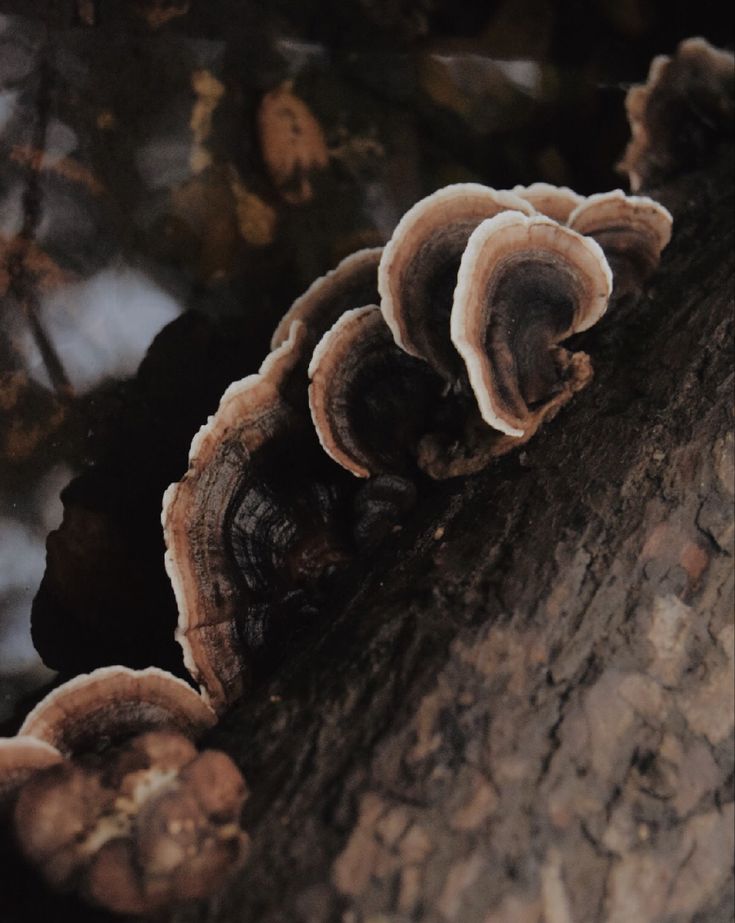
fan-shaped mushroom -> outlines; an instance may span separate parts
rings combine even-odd
[[[690,38],[680,43],[674,56],[657,56],[651,63],[646,83],[632,87],[626,96],[626,109],[632,136],[618,169],[627,174],[632,191],[652,186],[677,173],[694,168],[708,156],[719,139],[732,138],[735,109],[735,58],[732,53],[715,48],[702,38]]]
[[[586,355],[570,354],[556,345],[562,340],[593,325],[606,310],[612,284],[610,269],[598,244],[542,216],[530,217],[506,212],[484,222],[473,232],[461,261],[451,317],[452,340],[464,360],[484,421],[509,436],[528,438],[544,420],[590,379],[591,370]]]
[[[403,215],[385,249],[379,265],[378,280],[382,311],[398,345],[410,354],[424,359],[451,383],[461,373],[461,362],[450,340],[449,319],[459,263],[470,235],[480,222],[497,214],[512,209],[529,215],[535,212],[530,204],[509,192],[501,192],[473,183],[449,185],[418,202]]]
[[[47,743],[66,755],[96,750],[99,746],[148,729],[173,728],[196,737],[213,724],[215,719],[213,711],[187,683],[162,670],[153,667],[138,671],[118,666],[100,668],[91,673],[78,676],[61,685],[41,700],[27,716],[18,733]]]
[[[415,468],[415,449],[420,437],[425,433],[442,389],[442,380],[426,365],[397,347],[378,307],[370,305],[345,312],[322,338],[314,352],[309,369],[310,379],[309,398],[313,422],[323,448],[338,463],[359,477],[385,473],[409,472]]]
[[[305,355],[307,332],[301,321],[293,322],[290,337],[265,360],[259,372],[231,385],[222,397],[218,410],[192,441],[189,470],[183,480],[165,491],[162,518],[167,549],[166,564],[180,611],[177,637],[184,651],[185,663],[207,698],[218,712],[241,695],[251,668],[253,651],[264,648],[267,641],[296,629],[312,613],[324,577],[346,558],[349,530],[340,495],[340,470],[322,453],[310,420],[298,407],[306,400]]]
[[[304,293],[296,299],[279,323],[271,339],[271,348],[276,349],[287,339],[294,319],[303,322],[307,328],[311,347],[315,346],[321,336],[334,325],[344,312],[363,305],[378,303],[377,278],[378,266],[382,253],[382,247],[359,250],[345,257],[336,267],[314,281]]]
[[[568,226],[579,233],[594,238],[602,248],[613,272],[615,299],[638,291],[658,266],[662,250],[668,245],[671,236],[672,216],[661,204],[647,197],[627,196],[619,190],[591,195],[570,214]]]
[[[544,182],[536,182],[527,187],[517,185],[510,191],[531,204],[536,211],[560,223],[566,223],[572,211],[584,201],[584,197],[567,187],[560,187]]]
[[[308,390],[313,422],[323,448],[336,461],[358,477],[378,477],[380,484],[369,483],[361,489],[357,507],[369,506],[371,530],[379,535],[394,523],[408,495],[405,486],[418,469],[436,480],[470,474],[484,468],[495,456],[511,449],[518,441],[500,435],[481,419],[474,397],[460,389],[444,394],[445,381],[424,362],[407,354],[396,345],[379,309],[373,305],[346,312],[317,345],[309,370],[312,381]],[[367,526],[358,508],[354,534],[362,547]],[[404,485],[396,493],[397,483]]]

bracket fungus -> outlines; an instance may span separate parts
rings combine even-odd
[[[174,728],[194,738],[214,724],[215,716],[212,710],[187,683],[162,670],[153,667],[138,671],[119,666],[101,668],[89,674],[82,674],[59,686],[38,703],[27,716],[18,732],[18,736],[29,736],[55,747],[64,755],[93,751],[142,730],[162,728]]]
[[[567,222],[572,211],[584,201],[584,197],[568,187],[560,187],[544,182],[536,182],[527,187],[521,186],[516,186],[511,190],[513,194],[527,201],[537,212],[563,224]]]
[[[142,733],[100,756],[66,761],[35,774],[22,788],[13,811],[14,830],[22,852],[54,889],[77,891],[90,902],[118,913],[151,914],[180,902],[206,897],[220,886],[247,854],[248,838],[239,825],[242,806],[248,794],[244,779],[226,754],[209,750],[199,754],[187,736],[168,730]]]
[[[676,173],[694,168],[708,157],[718,140],[733,136],[733,117],[735,113],[735,57],[733,53],[715,48],[703,38],[690,38],[680,43],[673,57],[664,55],[653,58],[645,84],[633,86],[628,92],[625,103],[632,138],[617,169],[627,174],[633,192],[659,183]]]
[[[613,272],[615,299],[638,292],[646,281],[652,276],[659,264],[661,253],[670,241],[673,220],[669,210],[649,197],[627,196],[620,189],[588,196],[569,216],[568,226],[579,233],[592,238],[601,246]]]
[[[450,313],[460,260],[471,233],[482,221],[504,211],[515,210],[529,215],[535,212],[531,205],[511,192],[499,191],[474,183],[464,183],[444,187],[418,202],[407,211],[397,225],[380,261],[378,279],[382,311],[398,345],[410,354],[423,359],[452,384],[461,372],[461,363],[450,341]]]
[[[179,607],[177,638],[183,649],[185,664],[217,712],[241,696],[253,664],[252,655],[276,635],[291,631],[312,614],[323,580],[348,557],[349,533],[335,468],[320,448],[307,412],[299,409],[306,401],[305,355],[307,332],[302,322],[294,320],[289,338],[266,358],[259,372],[229,386],[217,410],[192,441],[188,471],[183,480],[170,486],[164,495],[162,518],[167,549],[165,561]]]
[[[461,260],[451,317],[452,340],[463,358],[484,421],[511,437],[529,437],[543,421],[589,380],[592,370],[585,354],[570,354],[556,345],[574,333],[590,328],[605,312],[612,287],[612,275],[599,245],[543,216],[528,217],[511,211],[483,222],[473,233]]]
[[[359,250],[345,257],[336,267],[317,279],[297,298],[278,324],[271,339],[271,350],[281,346],[288,338],[293,321],[298,320],[305,325],[313,348],[323,334],[333,326],[346,311],[364,305],[377,303],[379,297],[377,287],[378,267],[383,250],[382,246]]]
[[[442,382],[426,364],[402,351],[395,343],[379,308],[375,304],[347,311],[322,338],[315,350],[309,368],[309,398],[313,422],[322,446],[329,456],[357,476],[363,478],[378,474],[410,473],[415,467],[416,446],[430,423],[432,411],[441,397]]]

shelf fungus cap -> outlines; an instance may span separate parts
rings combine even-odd
[[[0,739],[0,814],[20,788],[37,772],[63,761],[63,757],[58,749],[45,741],[26,735]]]
[[[345,312],[320,341],[315,350],[309,368],[309,398],[312,420],[322,447],[331,458],[358,477],[397,473],[415,466],[415,449],[430,408],[439,398],[443,384],[427,365],[407,354],[397,346],[378,306],[369,305]]]
[[[589,363],[557,346],[560,341],[595,324],[606,310],[612,287],[612,274],[599,244],[542,216],[529,217],[509,212],[483,222],[471,236],[460,265],[451,318],[452,339],[463,358],[483,419],[492,427],[512,437],[525,437],[590,379]]]
[[[216,722],[214,712],[187,683],[162,670],[152,667],[142,670],[115,666],[99,668],[91,673],[77,676],[51,692],[28,714],[19,731],[19,735],[27,735],[50,744],[65,755],[84,753],[145,730],[164,728],[174,728],[191,737],[199,736]]]
[[[281,425],[285,409],[277,386],[302,357],[307,328],[295,320],[289,338],[267,357],[260,371],[228,386],[216,411],[195,436],[190,447],[188,472],[181,481],[171,484],[163,496],[162,522],[166,547],[165,564],[176,598],[179,614],[176,639],[182,648],[186,667],[197,682],[205,699],[219,712],[242,695],[247,665],[234,620],[237,595],[232,586],[232,563],[222,540],[230,499],[237,493],[248,469],[249,459]]]
[[[716,48],[700,36],[681,41],[674,56],[660,55],[652,60],[645,84],[635,85],[627,93],[625,107],[632,136],[618,169],[627,174],[631,189],[635,192],[659,183],[681,172],[693,169],[705,162],[718,141],[733,136],[733,116],[735,112],[735,57],[733,53]]]
[[[381,309],[398,345],[411,355],[424,359],[440,374],[451,382],[458,377],[462,365],[450,340],[450,312],[460,259],[472,232],[483,220],[512,209],[531,216],[535,211],[529,203],[510,192],[496,190],[474,183],[462,183],[444,187],[418,202],[403,215],[383,253],[378,270],[378,287],[381,298]]]
[[[579,233],[594,238],[602,248],[613,272],[616,297],[637,290],[651,276],[658,266],[661,253],[670,241],[673,221],[671,214],[665,207],[651,198],[639,196],[627,196],[621,189],[592,195],[570,214],[568,226]]]
[[[558,186],[543,182],[536,182],[527,187],[519,185],[511,189],[512,193],[528,202],[537,212],[550,218],[562,224],[566,223],[572,211],[584,201],[584,197],[568,187]]]
[[[181,481],[169,487],[164,496],[162,518],[166,548],[165,562],[180,611],[176,637],[183,650],[185,663],[206,699],[218,713],[242,696],[255,665],[254,656],[265,657],[264,648],[286,638],[294,618],[306,617],[324,578],[344,559],[338,520],[339,491],[332,474],[339,471],[322,452],[309,418],[306,389],[308,333],[303,322],[294,320],[287,340],[266,358],[259,372],[229,386],[217,410],[192,441],[188,472]]]
[[[377,282],[378,265],[383,251],[382,246],[359,250],[345,257],[336,267],[314,281],[304,293],[297,298],[278,324],[271,341],[271,350],[281,346],[288,338],[293,321],[298,320],[305,324],[315,345],[319,339],[338,319],[344,312],[358,306],[376,303],[378,299]]]

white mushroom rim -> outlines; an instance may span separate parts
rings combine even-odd
[[[186,729],[189,734],[198,735],[215,723],[215,713],[188,683],[159,668],[153,667],[137,670],[121,666],[108,666],[73,678],[52,691],[31,710],[18,731],[18,736],[28,735],[57,747],[62,754],[74,753],[78,736],[114,736],[120,727],[127,728],[139,714],[141,728],[160,727],[171,725]]]
[[[322,298],[328,298],[332,290],[344,280],[348,280],[353,274],[370,265],[373,261],[377,264],[383,251],[382,247],[362,249],[349,254],[334,267],[312,282],[306,290],[296,298],[279,322],[272,336],[270,346],[273,351],[281,346],[289,338],[292,323],[297,320],[303,322],[308,327],[313,304]]]
[[[673,223],[673,217],[667,208],[653,199],[646,196],[627,196],[621,188],[610,191],[592,194],[573,210],[567,222],[568,227],[582,234],[592,234],[606,230],[605,218],[608,214],[617,212],[620,216],[627,215],[629,220],[635,216],[657,239],[657,246],[660,253],[670,242]]]
[[[494,189],[478,183],[458,183],[443,187],[414,204],[401,218],[384,248],[378,268],[378,288],[381,310],[397,345],[406,352],[419,358],[424,358],[411,343],[412,338],[404,320],[396,293],[397,266],[406,259],[404,248],[412,230],[445,204],[455,205],[463,200],[476,203],[485,201],[494,213],[512,210],[531,215],[537,213],[531,204],[510,191]]]
[[[322,379],[320,366],[340,340],[344,331],[361,318],[378,310],[374,304],[346,311],[328,331],[322,336],[313,353],[308,368],[308,375],[311,382],[308,392],[311,416],[320,444],[329,457],[357,477],[370,478],[371,472],[340,449],[329,425],[329,418],[326,408],[327,401],[325,383]]]

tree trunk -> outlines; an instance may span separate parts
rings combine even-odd
[[[221,722],[204,743],[227,750],[243,769],[252,792],[244,817],[253,844],[249,862],[216,899],[174,914],[177,923],[619,923],[715,923],[731,919],[733,828],[733,431],[732,296],[734,255],[732,148],[718,152],[708,167],[655,193],[675,215],[674,237],[652,287],[636,302],[621,304],[574,344],[593,356],[594,382],[527,445],[477,476],[438,485],[368,565],[355,565],[324,625]],[[6,837],[0,841],[0,920],[15,923],[68,919],[80,923],[118,919],[50,893],[33,878]],[[49,25],[75,22],[73,4],[54,1]],[[98,3],[102,20],[118,4]]]
[[[398,923],[414,920],[471,923],[637,923],[729,920],[732,906],[733,555],[732,306],[733,252],[732,150],[706,169],[658,192],[675,214],[675,234],[652,287],[636,304],[622,305],[579,342],[593,357],[597,376],[591,386],[522,450],[479,476],[445,484],[385,547],[370,574],[356,581],[325,635],[301,651],[273,681],[237,706],[207,741],[235,755],[253,790],[245,815],[253,846],[250,862],[218,900],[176,916],[178,921]]]
[[[576,343],[594,356],[594,383],[527,445],[480,475],[439,485],[367,568],[356,566],[327,627],[229,714],[205,742],[233,754],[253,789],[244,818],[253,843],[250,860],[222,895],[173,915],[177,923],[590,923],[717,923],[731,919],[733,826],[733,524],[732,331],[733,233],[732,149],[704,169],[657,192],[675,214],[675,234],[652,287],[638,302],[621,305]],[[72,919],[77,923],[117,919],[46,891],[3,840],[2,920]]]

